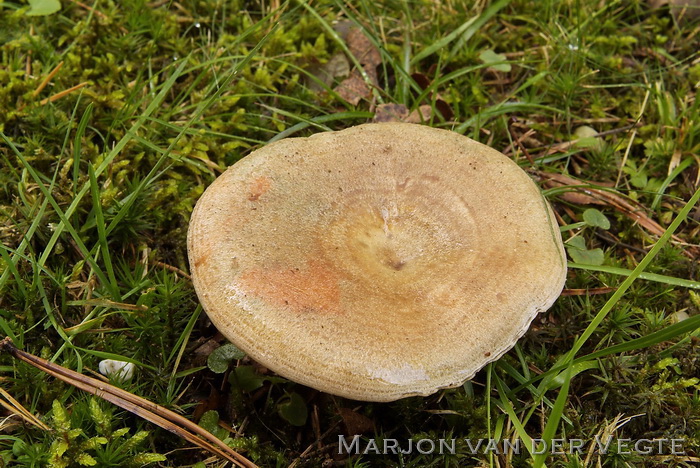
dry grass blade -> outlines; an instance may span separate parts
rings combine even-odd
[[[56,66],[42,81],[37,88],[33,91],[32,96],[37,96],[46,86],[62,67],[65,62],[61,61]]]
[[[191,276],[186,272],[181,269],[178,268],[160,261],[155,261],[156,265],[166,269],[180,275],[181,276],[189,280],[191,280]]]
[[[119,388],[50,362],[21,350],[14,346],[11,339],[8,337],[0,342],[0,350],[7,352],[14,357],[80,389],[104,399],[153,423],[177,435],[202,448],[243,468],[258,468],[254,463],[233,450],[216,437],[191,421],[161,406]]]
[[[53,102],[79,89],[89,84],[88,82],[84,82],[79,84],[60,92],[53,95],[40,101],[39,105],[45,105],[48,103]]]
[[[149,306],[143,305],[139,305],[113,301],[107,299],[99,298],[97,299],[87,299],[83,301],[78,301],[83,305],[110,308],[116,308],[121,310],[138,311],[147,311]]]
[[[545,179],[548,187],[572,186],[571,189],[586,195],[586,200],[591,200],[582,204],[601,204],[610,206],[619,211],[634,221],[653,234],[659,236],[663,235],[665,229],[655,221],[647,216],[642,205],[632,200],[626,198],[610,189],[601,189],[590,186],[596,184],[591,182],[578,180],[562,174],[557,174],[540,172],[539,175]],[[677,242],[683,242],[680,238],[674,235],[673,240]]]
[[[4,389],[0,388],[0,394],[5,400],[0,400],[0,404],[12,413],[18,416],[25,421],[45,431],[50,431],[50,428],[25,408],[7,392]]]
[[[538,154],[535,159],[548,156],[554,154],[567,151],[574,147],[578,143],[580,143],[582,139],[576,139],[555,144],[554,144],[541,154]],[[643,125],[639,122],[637,123],[618,128],[597,133],[594,138],[601,138],[609,135],[626,132],[631,129],[635,129]]]
[[[590,295],[594,295],[607,294],[614,291],[618,288],[606,287],[599,287],[601,288],[577,289],[564,289],[561,294],[561,296],[567,296]]]

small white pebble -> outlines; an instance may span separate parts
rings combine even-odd
[[[580,126],[575,129],[574,134],[577,138],[592,138],[597,136],[598,132],[593,128],[589,126],[583,125],[584,126]]]
[[[590,140],[590,144],[586,145],[592,148],[599,150],[603,148],[603,141],[595,136],[599,135],[595,129],[589,126],[584,125],[579,127],[575,129],[574,134],[575,138],[582,140]]]
[[[108,359],[100,361],[99,366],[100,373],[108,377],[123,380],[130,380],[133,376],[135,366],[133,363],[115,360]]]
[[[675,323],[685,320],[689,318],[689,315],[683,310],[679,310],[681,311],[677,311],[672,314],[671,315],[671,321]]]

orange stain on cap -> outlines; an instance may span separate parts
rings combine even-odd
[[[240,280],[244,289],[250,293],[269,303],[288,309],[296,313],[331,313],[335,314],[341,312],[339,278],[337,271],[326,263],[319,261],[310,261],[305,268],[289,268],[276,270],[262,269],[251,270],[242,274]]]
[[[256,201],[265,193],[271,188],[272,181],[269,177],[261,176],[254,179],[251,183],[249,187],[249,191],[248,198],[249,201]]]

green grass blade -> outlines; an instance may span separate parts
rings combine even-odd
[[[567,363],[572,360],[575,355],[590,337],[607,315],[622,297],[636,279],[647,267],[663,247],[671,238],[673,234],[686,219],[688,215],[700,198],[700,189],[698,189],[656,243],[619,287],[597,314],[581,336],[579,337],[570,351],[565,357],[563,362]]]
[[[511,400],[508,396],[508,393],[503,382],[497,374],[494,374],[494,378],[499,396],[500,405],[508,416],[516,431],[516,432],[530,454],[532,455],[532,439],[525,429],[524,425],[517,416]]]
[[[360,119],[369,119],[375,116],[373,112],[353,111],[351,112],[342,112],[318,116],[298,123],[277,134],[267,142],[270,143],[290,136],[297,132],[309,127],[311,125],[321,125],[327,122],[331,122],[339,120]]]
[[[78,191],[78,185],[80,172],[80,168],[82,144],[82,139],[92,114],[93,106],[93,102],[89,103],[82,116],[75,133],[73,153],[73,186],[74,196]]]
[[[114,159],[135,136],[140,128],[151,114],[160,107],[162,103],[184,68],[187,60],[183,60],[175,69],[170,77],[164,83],[160,91],[143,112],[141,113],[136,121],[123,137],[115,145],[95,171],[95,175],[98,176],[111,164]],[[39,260],[41,265],[45,264],[55,245],[66,226],[63,219],[56,227]],[[65,212],[65,216],[66,220],[71,218],[73,214],[77,209],[82,199],[89,190],[90,186],[87,182],[75,196],[74,199]],[[3,133],[2,138],[6,139]]]
[[[157,172],[175,147],[182,136],[186,134],[194,122],[197,122],[206,109],[227,90],[229,85],[242,68],[248,64],[276,29],[279,25],[275,25],[268,32],[251,50],[246,57],[236,64],[226,78],[219,85],[214,93],[202,101],[192,116],[180,130],[179,134],[175,137],[154,166],[140,183],[123,205],[108,227],[106,233],[110,233],[126,215],[128,210],[148,183],[150,183]],[[257,24],[248,29],[251,31],[257,28]]]
[[[611,346],[577,358],[573,361],[574,365],[583,365],[585,369],[588,366],[586,362],[601,358],[606,356],[648,348],[664,342],[672,340],[684,334],[689,333],[695,336],[700,335],[700,315],[697,315],[647,335],[626,342]],[[567,366],[561,365],[556,365],[545,372],[528,380],[523,382],[513,390],[516,393],[525,388],[541,380],[549,379],[550,384],[556,379],[555,375],[565,370]],[[675,345],[660,353],[660,355],[667,355]],[[550,385],[545,390],[556,387],[556,385]],[[682,342],[688,340],[688,338],[683,338]]]
[[[700,289],[700,282],[696,281],[683,279],[654,273],[640,272],[637,277],[641,279],[682,287],[694,289]],[[634,271],[627,269],[618,267],[599,265],[601,266],[580,264],[569,262],[568,265],[569,268],[580,269],[614,274],[629,277]]]
[[[27,297],[27,291],[25,286],[24,281],[18,271],[15,263],[9,254],[9,250],[4,244],[0,244],[0,256],[5,263],[7,269],[12,275],[15,279],[15,282],[20,290],[20,292],[23,297]],[[0,283],[0,292],[2,289],[2,283]]]
[[[96,219],[96,225],[98,233],[100,251],[108,276],[109,282],[106,286],[117,302],[122,300],[119,290],[118,282],[115,276],[110,254],[105,227],[104,215],[102,210],[99,189],[93,166],[89,162],[88,167],[89,180],[92,194],[93,203],[93,207]]]
[[[547,456],[548,449],[551,448],[552,440],[557,432],[558,427],[562,417],[564,409],[568,396],[569,389],[572,376],[572,364],[570,364],[564,373],[563,383],[553,407],[548,417],[542,434],[542,438],[546,444],[545,453],[534,455],[534,467],[539,468],[543,466]]]
[[[652,333],[626,342],[611,346],[576,359],[574,362],[581,362],[587,360],[597,359],[605,356],[647,348],[672,340],[686,333],[692,333],[696,335],[700,332],[700,315],[696,315]],[[670,350],[665,350],[660,354],[668,354]]]
[[[663,195],[670,184],[674,180],[696,160],[689,157],[682,161],[666,178],[662,183],[657,192],[651,205],[650,209],[655,210],[657,209],[661,201]]]
[[[429,56],[446,47],[453,42],[457,41],[452,50],[450,55],[454,56],[457,50],[463,46],[479,29],[499,11],[508,4],[511,0],[501,0],[491,5],[478,16],[469,19],[452,32],[428,46],[419,52],[411,59],[410,64],[414,65]]]
[[[177,371],[183,355],[184,355],[191,333],[198,320],[202,310],[201,305],[198,305],[187,324],[180,335],[172,351],[178,350],[176,359],[173,366],[168,385],[169,392],[172,392],[175,387],[175,383],[177,378]],[[172,353],[168,358],[168,363],[173,357]]]
[[[61,225],[68,231],[79,250],[81,254],[89,264],[103,285],[109,289],[110,283],[99,266],[91,256],[91,252],[87,248],[82,239],[70,222],[67,215],[63,212],[53,196],[51,195],[51,191],[44,185],[42,178],[28,162],[24,156],[4,133],[0,132],[0,136],[12,150],[35,181],[40,191],[48,201],[61,221]],[[42,267],[45,263],[40,261]]]

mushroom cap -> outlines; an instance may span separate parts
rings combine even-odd
[[[442,388],[457,386],[509,350],[524,333],[537,313],[549,308],[561,292],[567,271],[561,236],[550,207],[528,175],[502,153],[456,133],[413,124],[385,123],[361,125],[340,131],[279,140],[251,153],[224,172],[204,193],[193,212],[188,233],[189,260],[195,289],[211,321],[228,339],[262,365],[294,381],[336,395],[364,401],[390,401],[414,395],[428,395]]]

